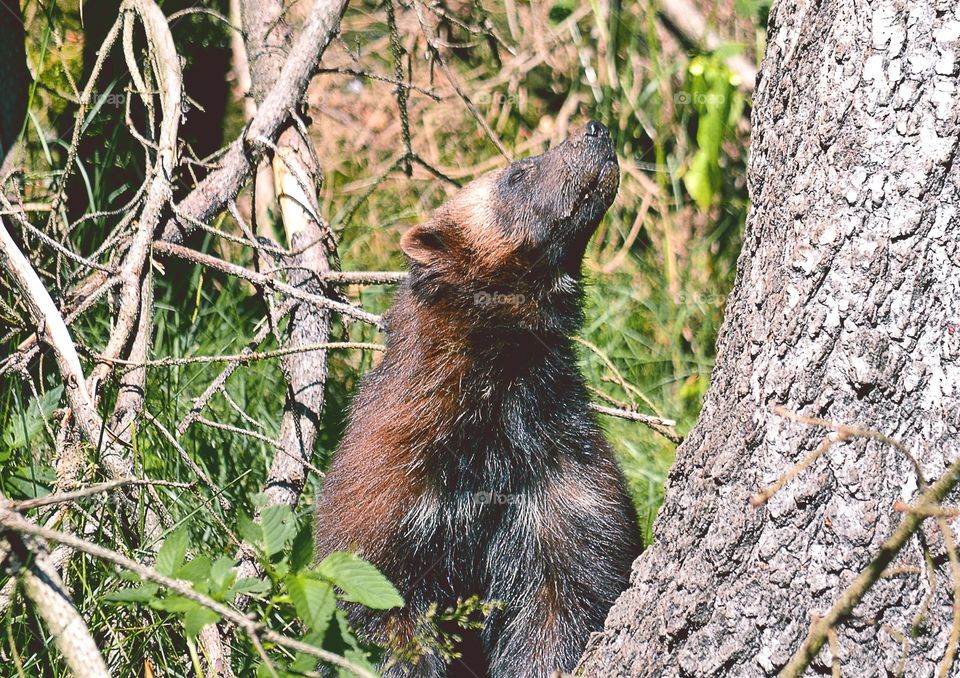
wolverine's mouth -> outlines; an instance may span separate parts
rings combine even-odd
[[[619,167],[617,159],[614,155],[604,160],[599,170],[593,179],[585,184],[574,202],[569,218],[576,233],[589,228],[590,235],[598,225],[600,220],[612,203],[619,185]]]

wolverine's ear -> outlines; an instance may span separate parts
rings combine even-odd
[[[415,225],[405,232],[401,238],[400,245],[403,252],[414,262],[425,266],[435,262],[446,251],[447,247],[439,230],[432,223]]]

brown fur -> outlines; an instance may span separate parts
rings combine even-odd
[[[381,365],[367,376],[353,405],[349,428],[332,461],[317,508],[317,555],[353,548],[380,568],[405,596],[405,608],[387,615],[351,607],[351,620],[367,638],[380,641],[411,639],[431,601],[446,607],[470,595],[503,602],[480,633],[464,639],[462,659],[450,666],[430,654],[415,666],[394,666],[388,674],[437,678],[457,675],[542,678],[556,669],[571,670],[590,632],[598,629],[613,599],[626,584],[629,565],[641,548],[635,518],[611,451],[587,408],[588,399],[569,336],[580,323],[580,265],[586,243],[616,192],[618,173],[607,131],[594,123],[556,149],[477,179],[437,211],[429,222],[410,229],[400,243],[411,262],[411,274],[387,316],[388,350]]]

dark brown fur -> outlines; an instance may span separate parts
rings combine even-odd
[[[594,123],[546,154],[518,162],[471,183],[425,223],[406,233],[401,244],[410,259],[411,273],[388,315],[388,350],[381,365],[366,377],[353,406],[349,428],[331,464],[317,510],[317,555],[352,548],[379,567],[403,593],[407,607],[390,616],[351,608],[351,619],[370,639],[407,641],[432,600],[444,607],[470,595],[503,602],[479,634],[463,645],[464,659],[450,667],[428,655],[416,666],[394,666],[389,675],[539,677],[573,668],[590,632],[599,630],[614,598],[626,587],[630,564],[641,549],[634,514],[610,449],[588,409],[588,399],[569,336],[581,323],[581,262],[586,243],[615,195],[619,174],[607,130]]]

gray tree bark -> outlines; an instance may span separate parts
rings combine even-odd
[[[610,612],[604,632],[591,640],[579,672],[589,676],[765,676],[777,674],[805,638],[813,614],[825,612],[899,523],[893,502],[915,500],[919,487],[911,462],[902,452],[875,440],[858,439],[836,445],[758,509],[747,500],[814,449],[828,432],[776,416],[774,406],[843,424],[869,427],[902,441],[917,459],[927,480],[936,478],[960,452],[960,174],[956,156],[960,137],[960,13],[956,0],[782,0],[771,9],[768,48],[758,80],[753,115],[754,135],[749,177],[752,200],[735,287],[729,299],[711,387],[698,424],[680,448],[655,528],[655,543],[635,562],[631,586]],[[843,675],[933,675],[945,654],[951,623],[952,583],[942,535],[929,520],[921,538],[914,538],[893,564],[915,566],[879,581],[838,631]],[[830,671],[831,651],[825,647],[807,673]],[[924,553],[933,559],[930,578]],[[960,661],[948,673],[960,676]]]

